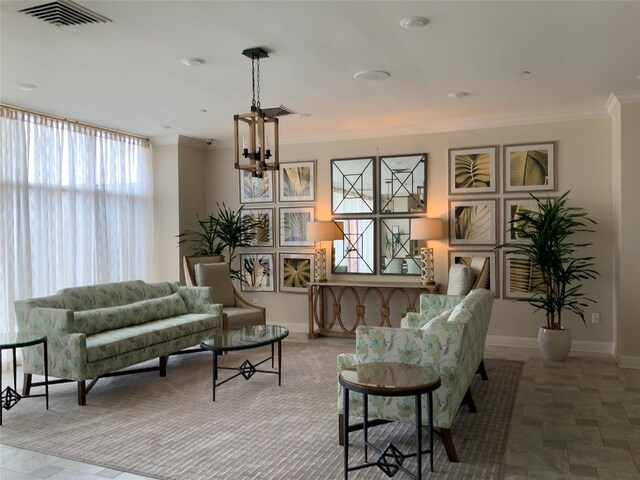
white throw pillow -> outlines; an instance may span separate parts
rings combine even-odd
[[[467,266],[459,264],[453,264],[449,271],[449,282],[447,291],[447,295],[466,295],[470,290],[474,283],[475,275],[472,269]]]

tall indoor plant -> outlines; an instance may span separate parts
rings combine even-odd
[[[211,214],[204,220],[197,217],[200,230],[186,230],[178,235],[178,245],[186,244],[190,246],[193,254],[197,256],[211,256],[220,255],[227,251],[232,277],[241,280],[240,269],[234,269],[232,265],[236,257],[237,248],[250,245],[256,234],[256,229],[262,226],[262,221],[250,215],[244,215],[242,206],[236,211],[227,207],[223,202],[221,206],[217,204],[218,210],[217,214]]]
[[[569,353],[571,346],[570,331],[562,325],[562,312],[570,312],[580,317],[585,324],[584,311],[589,302],[595,303],[583,290],[583,281],[590,279],[595,279],[598,274],[594,269],[593,257],[578,255],[581,251],[592,243],[580,243],[572,240],[575,233],[595,232],[589,227],[595,223],[582,208],[568,206],[568,191],[555,200],[550,198],[540,199],[530,194],[536,204],[534,209],[521,211],[510,221],[509,230],[515,234],[516,241],[503,244],[497,247],[506,249],[511,253],[527,259],[540,280],[536,287],[536,294],[525,300],[537,309],[546,312],[546,326],[540,328],[538,337],[539,345],[545,358],[552,360],[563,360]]]

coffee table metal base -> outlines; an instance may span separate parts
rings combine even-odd
[[[248,381],[255,373],[259,373],[278,374],[278,386],[281,386],[281,340],[277,340],[278,352],[277,356],[278,362],[278,370],[264,370],[255,368],[271,360],[271,365],[274,369],[275,352],[274,349],[275,345],[271,343],[271,356],[253,365],[248,359],[244,361],[240,367],[224,367],[218,365],[218,356],[220,352],[213,350],[213,388],[212,386],[214,403],[216,399],[216,388],[221,385],[241,375]],[[219,382],[218,381],[218,370],[223,370],[233,370],[239,372],[224,380]]]

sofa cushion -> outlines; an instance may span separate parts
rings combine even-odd
[[[223,312],[227,317],[227,328],[230,329],[253,325],[260,325],[264,324],[264,318],[261,310],[259,309],[247,307],[248,308],[236,307],[223,308]]]
[[[455,264],[450,267],[448,284],[447,295],[466,295],[470,290],[474,283],[475,275],[472,269],[467,266],[459,264]]]
[[[195,264],[196,282],[197,286],[206,286],[211,287],[212,293],[212,303],[218,303],[223,305],[223,307],[235,307],[235,297],[228,263],[211,263],[209,264]]]
[[[166,318],[187,313],[187,308],[179,292],[167,296],[145,300],[125,305],[87,310],[73,313],[76,332],[92,335],[102,332],[146,323],[154,320]]]
[[[86,345],[87,349],[87,359],[88,363],[95,362],[170,341],[175,339],[192,335],[202,331],[202,340],[219,327],[219,319],[207,314],[188,314],[152,321],[144,324],[103,332],[87,337]]]

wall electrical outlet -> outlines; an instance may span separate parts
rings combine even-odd
[[[254,305],[257,305],[258,304],[258,300],[257,298],[253,298],[253,300],[252,300]]]
[[[600,314],[595,312],[593,314],[592,312],[591,320],[592,324],[599,324],[600,322]]]

